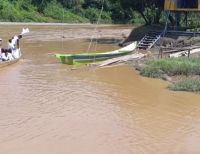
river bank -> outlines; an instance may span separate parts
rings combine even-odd
[[[53,25],[51,26],[66,25],[72,25],[70,26],[77,25],[81,25],[79,26],[85,25],[89,26],[90,25],[94,25],[90,23],[59,23],[53,22],[49,23],[43,22],[5,22],[1,21],[0,24],[1,25],[31,25],[46,26],[44,25],[48,26]]]
[[[142,50],[136,51],[140,53],[146,54],[145,58],[138,60],[130,60],[129,64],[135,68],[140,71],[140,74],[147,77],[156,78],[160,78],[168,81],[172,84],[168,88],[172,90],[179,91],[186,91],[199,92],[200,90],[200,51],[199,53],[200,47],[200,37],[197,35],[186,35],[173,33],[171,34],[166,34],[164,38],[163,36],[159,42],[160,43],[155,44],[153,48],[146,50]],[[138,27],[132,31],[127,39],[123,43],[125,44],[132,41],[138,41],[145,35],[151,31],[160,30],[164,27],[160,26],[144,26],[142,27]],[[171,57],[177,57],[175,58],[169,58]]]

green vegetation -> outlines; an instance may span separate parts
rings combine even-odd
[[[190,79],[183,80],[178,82],[173,85],[169,86],[169,88],[175,91],[187,91],[196,92],[200,91],[200,79],[194,79],[190,78]]]
[[[125,10],[126,10],[128,16],[129,15],[131,17],[133,16],[131,15],[132,11],[134,11],[138,13],[140,15],[138,19],[140,18],[140,19],[142,18],[146,24],[156,24],[160,23],[160,21],[162,13],[164,6],[164,1],[162,0],[112,0],[110,1],[120,3],[121,7]]]
[[[166,75],[171,76],[182,75],[188,77],[194,76],[198,76],[195,78],[191,78],[178,82],[171,86],[170,85],[170,89],[174,90],[189,91],[200,91],[200,77],[199,79],[200,71],[200,58],[172,58],[170,59],[163,59],[147,61],[146,63],[146,67],[141,71],[141,74],[144,76],[156,78],[162,78],[164,74],[168,74]]]
[[[185,76],[194,75],[200,75],[200,58],[171,58],[169,59],[161,59],[153,61],[150,61],[146,62],[147,66],[141,73],[142,75],[150,77],[161,77],[162,74],[166,74],[170,76],[179,75],[187,75]]]
[[[133,23],[136,25],[145,25],[160,24],[165,24],[165,14],[163,10],[164,4],[164,0],[0,0],[0,21],[31,22],[49,22],[86,23],[96,23],[101,10],[103,6],[103,11],[101,17],[100,23]],[[191,29],[197,29],[200,23],[198,19],[197,13],[192,13],[188,15],[190,19],[188,23]],[[170,20],[173,27],[174,25],[175,15],[171,13]],[[184,14],[180,15],[181,20],[180,24],[183,25],[185,20]]]
[[[101,15],[101,19],[100,22],[103,23],[111,23],[116,22],[114,21],[118,19],[111,18],[114,16],[112,12],[113,8],[110,2],[107,0],[102,4],[102,1],[90,0],[71,0],[69,1],[61,0],[9,0],[0,0],[0,21],[23,22],[54,22],[77,23],[96,23],[98,19],[101,9],[102,5],[104,7],[103,11]],[[123,19],[119,20],[123,22]]]
[[[77,23],[89,22],[89,20],[87,18],[81,17],[72,13],[73,12],[68,11],[63,8],[61,4],[60,4],[55,1],[51,1],[53,2],[48,3],[46,7],[45,7],[43,12],[45,16],[49,17],[53,19],[54,19],[54,21],[58,22]]]
[[[164,72],[163,71],[158,68],[160,67],[154,67],[148,66],[144,68],[140,73],[142,75],[148,77],[156,78],[160,78]]]
[[[32,5],[28,5],[30,4],[26,1],[20,1],[14,2],[13,0],[12,4],[10,1],[0,0],[0,20],[3,21],[9,21],[14,22],[12,21],[23,22],[21,21],[26,22],[32,21],[39,22],[46,22],[50,19],[47,17],[45,17],[41,15],[37,12],[37,8]]]
[[[152,1],[142,0],[143,1],[138,0],[134,1],[130,0],[120,1],[122,0],[0,0],[0,21],[25,22],[49,22],[86,23],[90,22],[91,23],[96,23],[103,5],[103,10],[100,22],[103,23],[125,23],[144,24],[159,23],[160,15],[162,11],[163,3],[160,3],[160,0],[150,0]]]

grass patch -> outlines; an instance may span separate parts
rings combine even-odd
[[[187,80],[180,81],[174,84],[175,85],[171,85],[168,87],[172,90],[177,91],[184,91],[199,92],[200,90],[200,79],[185,79]]]
[[[172,58],[147,61],[146,63],[146,67],[140,72],[142,76],[157,78],[162,78],[164,74],[167,74],[169,76],[178,76],[182,75],[188,77],[186,76],[190,76],[190,78],[186,78],[186,79],[175,83],[175,84],[169,86],[169,89],[176,91],[182,91],[199,92],[200,90],[200,58],[196,57],[197,58]]]
[[[158,67],[149,67],[149,66],[145,68],[139,73],[142,75],[147,77],[156,78],[160,78],[163,73]]]
[[[141,72],[142,75],[149,77],[161,77],[162,74],[166,74],[170,76],[181,75],[187,75],[185,76],[194,75],[200,75],[200,58],[171,58],[169,59],[164,59],[147,61],[146,64],[149,67],[144,68]]]

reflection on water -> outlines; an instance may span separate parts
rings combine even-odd
[[[72,70],[70,66],[62,65],[54,56],[55,53],[64,51],[73,52],[86,50],[88,46],[88,38],[80,39],[67,39],[67,35],[65,40],[54,38],[61,31],[55,31],[56,26],[31,26],[32,31],[30,35],[24,37],[21,46],[23,53],[23,58],[19,63],[0,70],[0,144],[0,151],[4,154],[33,154],[37,153],[48,154],[64,154],[68,153],[73,154],[134,154],[132,153],[141,154],[158,153],[167,154],[171,153],[192,154],[200,153],[200,149],[198,145],[200,142],[200,113],[199,94],[195,94],[179,92],[172,92],[166,89],[167,83],[161,80],[149,79],[141,77],[131,68],[127,66],[121,66],[112,68],[96,69],[97,70],[84,68]],[[7,38],[11,36],[21,28],[20,26],[9,26],[10,32],[6,35],[8,27],[2,26],[1,34],[3,38]],[[79,26],[74,28],[66,27],[66,33],[72,33],[80,36],[84,30],[91,31],[94,29]],[[109,36],[120,36],[121,27],[114,27],[114,33],[107,27],[101,28],[102,34],[105,29]],[[102,44],[97,46],[99,51],[111,50],[118,47],[111,44]]]

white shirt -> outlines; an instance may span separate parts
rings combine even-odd
[[[8,49],[14,50],[15,48],[14,44],[12,42],[8,42]]]
[[[20,57],[21,56],[20,49],[16,49],[12,51],[12,55],[14,59],[15,57],[15,59]]]
[[[0,46],[0,61],[2,58],[2,48]]]
[[[6,61],[9,60],[13,60],[14,59],[11,53],[9,53],[8,52],[7,57],[5,53],[2,53],[2,59]]]
[[[17,40],[19,39],[18,36],[15,35],[11,41],[10,46],[13,48],[11,49],[15,49],[17,45]]]

